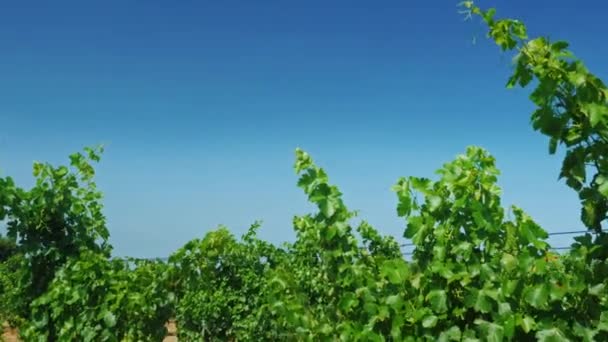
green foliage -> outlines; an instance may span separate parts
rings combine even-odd
[[[450,330],[473,334],[484,339],[526,340],[534,333],[539,337],[552,333],[578,340],[577,326],[589,333],[599,334],[596,326],[602,312],[608,309],[605,290],[606,276],[592,280],[589,264],[583,262],[573,263],[574,256],[560,257],[551,253],[546,242],[547,233],[519,208],[512,207],[513,220],[506,220],[504,211],[500,205],[500,190],[496,184],[498,172],[493,158],[482,149],[471,147],[467,152],[438,171],[441,178],[435,182],[422,178],[412,177],[400,180],[394,188],[398,196],[402,215],[407,218],[406,237],[411,238],[416,246],[413,263],[419,271],[413,275],[418,296],[413,305],[427,312],[413,317],[414,322],[418,321],[414,335],[421,336],[430,328],[445,332]],[[599,266],[605,275],[606,262]],[[589,271],[587,280],[579,275]],[[594,297],[589,296],[596,290]]]
[[[587,69],[581,60],[577,59],[572,52],[567,49],[569,44],[563,41],[551,41],[545,37],[529,39],[524,24],[516,19],[494,19],[496,10],[490,9],[485,11],[474,5],[473,1],[466,1],[462,3],[469,15],[479,15],[489,28],[488,36],[498,44],[503,51],[516,50],[514,73],[508,80],[507,88],[518,86],[525,87],[534,81],[536,85],[530,97],[536,108],[531,118],[533,128],[549,138],[549,153],[555,153],[559,145],[564,145],[566,154],[559,177],[565,179],[567,185],[577,192],[581,201],[581,219],[587,227],[598,232],[602,230],[602,222],[608,218],[608,89],[604,83]]]
[[[496,20],[494,9],[483,11],[468,0],[462,4],[473,14],[481,16],[490,29],[489,36],[504,50],[518,49],[515,71],[507,86],[538,84],[530,97],[538,107],[532,118],[533,127],[549,137],[551,154],[559,144],[567,146],[561,177],[578,192],[583,204],[582,221],[599,234],[579,236],[567,255],[552,254],[545,231],[519,207],[502,208],[495,158],[482,148],[472,147],[437,171],[436,179],[404,176],[392,187],[397,197],[397,214],[405,220],[404,237],[411,240],[415,247],[412,260],[406,262],[394,237],[384,236],[365,221],[353,225],[357,213],[346,206],[341,192],[307,153],[297,148],[295,167],[299,186],[316,209],[313,213],[293,217],[296,240],[279,248],[257,238],[258,222],[239,240],[224,226],[186,244],[169,257],[169,262],[111,258],[100,193],[95,187],[91,162],[98,161],[101,150],[87,149],[71,156],[71,167],[34,163],[35,186],[27,191],[16,186],[10,177],[0,178],[0,220],[8,225],[8,239],[0,239],[0,318],[20,327],[21,337],[28,341],[158,341],[164,336],[164,323],[175,317],[181,339],[189,341],[287,340],[304,341],[579,341],[608,340],[608,234],[599,232],[608,210],[607,127],[606,87],[566,50],[568,44],[541,38],[529,40],[523,23],[510,19]]]
[[[355,215],[344,205],[340,191],[330,183],[325,171],[315,165],[307,153],[297,149],[295,169],[301,175],[298,183],[312,203],[316,204],[319,211],[314,215],[306,215],[293,218],[297,237],[296,242],[288,247],[287,262],[274,269],[271,279],[270,293],[274,318],[283,329],[281,333],[286,337],[310,340],[363,339],[378,337],[382,333],[389,337],[392,326],[383,320],[389,315],[390,306],[387,300],[394,305],[400,304],[400,298],[384,298],[385,288],[400,288],[406,284],[398,282],[406,279],[407,266],[394,239],[381,237],[379,233],[364,221],[354,229],[349,222]],[[362,237],[364,248],[358,245],[355,230]],[[390,284],[388,279],[393,279],[394,285]]]
[[[25,268],[23,255],[18,253],[17,245],[9,238],[0,235],[0,323],[7,321],[13,325],[17,325],[22,323],[22,316],[26,314],[27,310],[26,306],[26,302],[23,297],[23,289],[19,282],[21,281]]]
[[[166,265],[152,262],[110,260],[111,247],[107,241],[109,235],[102,212],[101,195],[93,181],[94,169],[90,162],[99,161],[102,149],[85,148],[85,154],[77,153],[70,156],[71,168],[40,163],[34,163],[35,186],[29,190],[18,188],[10,177],[0,179],[0,218],[6,221],[8,236],[17,243],[19,262],[0,264],[0,268],[16,271],[1,278],[2,290],[0,297],[7,298],[0,314],[21,328],[22,336],[28,340],[54,341],[59,340],[119,340],[140,341],[163,337],[163,326],[172,311],[166,284]]]
[[[0,262],[4,262],[5,261],[14,255],[17,254],[17,246],[14,241],[6,237],[3,237],[0,233]]]
[[[282,258],[283,252],[271,245],[256,238],[256,231],[260,225],[254,224],[241,241],[237,241],[229,231],[223,227],[209,233],[202,240],[194,239],[173,254],[169,260],[172,286],[177,295],[176,319],[179,323],[179,337],[188,340],[196,340],[201,336],[207,340],[225,341],[230,339],[245,340],[257,339],[270,340],[276,339],[272,322],[268,318],[263,295],[265,291],[265,280],[268,272]]]
[[[81,252],[90,250],[109,256],[110,248],[106,241],[109,235],[105,225],[105,219],[102,213],[101,196],[93,181],[94,169],[89,162],[98,160],[101,149],[95,150],[86,148],[87,156],[77,153],[70,156],[72,170],[65,166],[54,167],[50,164],[34,163],[33,173],[36,178],[35,186],[27,191],[16,186],[11,178],[0,179],[0,193],[2,193],[2,211],[0,219],[5,219],[9,237],[18,242],[19,252],[23,253],[28,265],[25,282],[29,284],[25,293],[30,301],[45,292],[55,273],[69,258],[78,257]]]
[[[19,284],[25,269],[24,264],[25,260],[21,254],[13,254],[5,260],[0,261],[0,322],[9,322],[12,326],[17,326],[24,323],[24,318],[27,314],[27,303],[23,295],[23,287]]]
[[[31,304],[32,318],[29,327],[23,331],[22,335],[26,340],[45,341],[50,339],[88,341],[142,341],[161,340],[165,333],[163,325],[171,317],[171,294],[167,291],[166,276],[168,267],[164,263],[152,261],[124,260],[116,259],[110,260],[98,253],[86,252],[78,259],[72,259],[58,271],[48,290]],[[50,336],[49,331],[55,331],[57,336]]]
[[[163,323],[176,317],[181,339],[212,341],[237,340],[372,340],[439,341],[462,340],[602,340],[608,338],[608,268],[607,257],[608,234],[580,236],[569,255],[561,256],[550,252],[546,232],[518,207],[511,207],[509,216],[501,205],[494,158],[481,148],[469,147],[466,152],[437,171],[438,180],[416,177],[400,178],[393,188],[398,198],[397,214],[406,220],[404,235],[416,245],[412,261],[403,260],[398,243],[392,237],[385,237],[364,221],[355,226],[351,222],[357,214],[347,208],[337,187],[331,184],[325,170],[317,166],[306,152],[297,149],[295,169],[300,176],[298,184],[317,209],[315,213],[293,217],[296,241],[279,248],[256,238],[257,222],[239,241],[224,226],[189,242],[170,257],[169,262],[110,259],[105,245],[90,244],[89,234],[95,236],[96,231],[80,232],[85,237],[77,241],[83,248],[56,250],[65,260],[54,272],[47,288],[29,303],[24,295],[31,287],[19,273],[28,273],[31,260],[19,253],[0,266],[16,270],[15,277],[1,277],[2,295],[10,304],[1,307],[0,313],[21,328],[22,337],[29,341],[81,340],[86,341],[144,341],[160,339],[164,333]],[[30,249],[18,244],[18,250],[27,253]],[[11,288],[8,284],[14,278],[19,286]]]

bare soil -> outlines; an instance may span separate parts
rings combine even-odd
[[[1,341],[8,342],[20,342],[18,338],[18,334],[17,330],[9,326],[10,325],[6,322],[5,321],[2,325],[2,330]]]

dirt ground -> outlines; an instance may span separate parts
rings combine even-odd
[[[166,325],[167,330],[168,334],[167,335],[163,340],[163,342],[176,342],[178,341],[176,336],[177,334],[177,330],[176,323],[173,321],[169,321]]]
[[[9,326],[6,322],[2,324],[2,330],[1,341],[8,342],[19,342],[19,340],[17,337],[17,331]]]
[[[2,326],[2,333],[0,341],[7,342],[21,342],[18,338],[18,334],[17,330],[12,328],[5,322]],[[176,325],[174,321],[170,321],[165,325],[169,334],[164,338],[162,342],[177,342],[178,340],[176,336],[177,332]]]

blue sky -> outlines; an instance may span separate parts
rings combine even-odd
[[[106,144],[106,152],[98,169],[98,185],[105,193],[105,210],[116,254],[143,257],[164,257],[187,241],[223,224],[239,235],[255,220],[264,220],[261,236],[276,243],[293,239],[292,216],[310,211],[292,168],[295,147],[308,150],[343,192],[348,205],[382,232],[401,237],[405,223],[395,215],[396,198],[389,188],[401,175],[431,176],[436,169],[472,144],[487,148],[498,160],[505,205],[519,204],[549,231],[580,229],[577,196],[556,179],[561,159],[547,154],[547,140],[528,125],[532,106],[525,90],[505,90],[511,58],[484,38],[485,32],[479,21],[465,22],[457,12],[457,1],[345,1],[108,1],[16,1],[0,3],[0,170],[25,186],[32,185],[31,164],[35,160],[65,163],[69,154],[87,145]],[[570,41],[572,48],[601,79],[608,76],[605,16],[608,4],[602,0],[552,1],[506,0],[481,2],[498,8],[498,15],[524,19],[532,36],[543,35]],[[565,245],[567,237],[551,240],[556,245]]]

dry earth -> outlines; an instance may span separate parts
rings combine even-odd
[[[2,336],[2,341],[7,342],[19,342],[19,340],[17,337],[17,331],[9,326],[5,321],[2,325],[2,333],[1,338]]]

